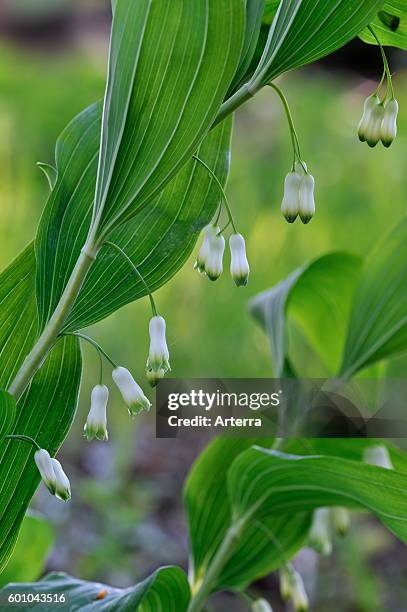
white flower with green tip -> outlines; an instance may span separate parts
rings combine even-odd
[[[216,235],[210,238],[209,252],[206,259],[205,267],[205,271],[208,277],[211,281],[215,281],[219,278],[223,271],[223,258],[225,247],[225,240],[223,235]]]
[[[200,273],[204,274],[206,264],[210,251],[211,240],[220,232],[220,228],[209,223],[203,230],[203,241],[200,249],[198,253],[197,259],[194,266]]]
[[[165,319],[160,316],[154,316],[150,321],[149,325],[150,343],[149,353],[146,366],[147,372],[150,382],[154,381],[158,382],[162,378],[164,374],[170,370],[169,353],[166,338],[166,326]]]
[[[69,480],[64,471],[60,463],[56,458],[51,459],[54,472],[55,476],[55,496],[59,499],[66,502],[71,498],[71,491],[70,484]]]
[[[245,241],[241,234],[233,234],[230,238],[229,243],[231,255],[231,264],[230,269],[233,280],[237,286],[247,286],[250,270],[249,264],[247,259]]]
[[[387,148],[390,146],[395,139],[397,135],[397,125],[398,107],[398,103],[396,99],[393,98],[385,104],[384,111],[383,121],[381,127],[381,140],[384,146]]]
[[[84,429],[84,435],[88,440],[97,439],[102,441],[108,439],[107,424],[107,406],[109,395],[109,389],[104,385],[96,385],[93,389],[91,395],[91,406]]]
[[[151,403],[144,394],[141,388],[134,379],[129,370],[123,367],[119,367],[113,370],[112,377],[122,396],[128,408],[129,413],[133,416],[137,415],[142,411],[149,411],[151,407]]]
[[[330,523],[331,512],[329,508],[320,508],[314,511],[311,527],[308,536],[308,544],[321,555],[328,556],[332,551],[332,547]]]
[[[302,223],[307,224],[311,220],[315,213],[314,190],[315,185],[315,181],[313,176],[309,174],[305,174],[302,178],[301,181],[299,193],[299,213]]]
[[[48,489],[52,495],[55,495],[56,487],[56,477],[53,466],[52,460],[47,450],[43,449],[40,449],[35,452],[34,457],[35,462],[40,473],[41,478]]]

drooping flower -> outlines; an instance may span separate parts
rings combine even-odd
[[[398,107],[398,103],[396,99],[393,98],[385,104],[384,111],[383,121],[381,127],[381,140],[383,144],[386,148],[390,147],[390,146],[395,139],[397,134],[397,125]]]
[[[291,600],[294,608],[296,612],[307,612],[309,607],[309,603],[301,575],[292,567],[285,567],[280,570],[280,589],[281,595],[284,600]]]
[[[231,255],[231,264],[230,269],[232,277],[237,286],[247,286],[250,270],[249,264],[247,259],[245,241],[241,234],[232,234],[229,240],[229,243]]]
[[[317,551],[320,555],[329,555],[332,551],[332,545],[330,527],[330,508],[319,508],[314,511],[311,527],[308,536],[308,544]]]
[[[383,120],[384,116],[384,108],[383,103],[379,102],[371,110],[364,134],[365,134],[365,139],[367,143],[370,147],[375,147],[379,141],[381,137],[381,133]]]
[[[142,411],[149,411],[151,407],[151,403],[144,394],[140,386],[136,382],[130,372],[125,367],[119,367],[113,370],[112,377],[120,392],[128,408],[129,413],[133,416],[137,415]]]
[[[166,338],[166,324],[164,318],[160,316],[154,316],[150,321],[149,327],[150,339],[150,348],[146,366],[147,376],[152,387],[156,385],[158,381],[162,379],[166,372],[170,371],[169,354]]]
[[[205,273],[205,268],[208,256],[209,256],[210,250],[211,239],[217,235],[220,230],[220,228],[212,224],[208,224],[203,230],[203,241],[200,249],[198,253],[197,259],[194,266],[200,273]]]
[[[71,489],[69,480],[64,471],[60,463],[57,459],[53,458],[51,461],[55,476],[55,496],[59,499],[66,502],[71,498]]]
[[[251,608],[252,612],[273,612],[272,608],[267,600],[263,598],[261,598],[256,600],[251,604]]]
[[[91,406],[84,429],[84,436],[89,440],[95,439],[102,440],[108,440],[107,423],[107,416],[106,412],[109,394],[108,388],[104,385],[96,385],[93,389],[91,395]]]
[[[315,183],[314,177],[310,174],[304,174],[301,180],[299,194],[299,213],[302,223],[307,224],[311,220],[315,213],[314,191]]]
[[[347,532],[349,528],[350,524],[350,513],[346,508],[342,507],[333,507],[331,509],[331,513],[332,525],[338,535],[344,536]]]
[[[287,222],[292,223],[296,220],[299,212],[299,194],[301,182],[301,176],[296,172],[291,172],[286,175],[284,186],[284,194],[281,206],[281,211]]]
[[[373,109],[379,105],[380,105],[380,101],[379,97],[375,94],[371,95],[365,100],[364,105],[363,114],[358,127],[358,136],[360,141],[365,143],[366,139],[366,133],[370,122]]]
[[[394,469],[390,455],[388,450],[386,446],[382,445],[368,446],[364,451],[363,458],[366,463],[379,467],[386,469]]]
[[[50,456],[47,450],[43,449],[40,449],[35,452],[34,457],[35,462],[40,473],[42,479],[44,483],[52,495],[55,495],[56,487],[56,477],[52,461]]]
[[[223,271],[223,258],[225,247],[225,240],[223,235],[216,235],[211,237],[209,243],[209,251],[206,260],[205,267],[205,271],[208,277],[211,281],[215,281],[219,278]]]

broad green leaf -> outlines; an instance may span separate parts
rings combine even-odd
[[[271,24],[276,13],[281,0],[266,0],[265,3],[264,13],[263,18],[263,23],[270,25]]]
[[[71,338],[60,339],[41,368],[33,379],[29,387],[17,404],[17,414],[12,434],[24,434],[35,438],[40,446],[48,450],[53,455],[61,445],[69,429],[75,414],[81,374],[81,357],[77,339]],[[25,442],[13,440],[0,442],[0,571],[4,568],[13,549],[28,505],[40,481],[39,473],[33,460],[34,448]],[[22,313],[25,306],[23,302],[19,307]],[[18,321],[19,315],[18,309],[15,314]]]
[[[270,290],[259,295],[251,301],[251,311],[267,332],[270,342],[275,376],[279,377],[286,373],[285,366],[289,351],[287,336],[287,325],[289,317],[299,324],[304,334],[317,351],[320,357],[333,374],[337,371],[342,353],[348,320],[354,291],[360,271],[361,262],[359,258],[345,253],[333,253],[322,257],[298,269],[286,279]]]
[[[228,485],[233,510],[234,522],[241,520],[253,522],[256,518],[260,519],[274,514],[309,511],[321,506],[339,506],[367,509],[374,514],[396,535],[407,543],[407,474],[335,457],[287,455],[255,446],[239,455],[229,470]]]
[[[0,389],[0,441],[11,431],[15,418],[16,412],[16,406],[14,398],[10,394],[5,391]]]
[[[381,44],[385,46],[394,46],[402,49],[407,50],[407,5],[405,0],[386,0],[382,9],[370,24],[373,28]],[[376,40],[369,30],[365,28],[360,35],[361,39],[365,42],[372,44],[377,44]]]
[[[189,530],[191,546],[191,570],[193,583],[199,583],[231,524],[232,519],[231,508],[227,498],[227,473],[232,462],[256,441],[247,439],[218,438],[209,445],[196,461],[189,475],[185,486],[184,497],[188,514]],[[302,546],[309,528],[310,518],[309,513],[291,514],[290,515],[272,516],[258,523],[254,522],[247,526],[239,539],[239,543],[218,578],[214,588],[243,588],[252,582],[276,569],[285,559],[290,557]],[[259,440],[259,444],[270,445],[271,441]]]
[[[407,294],[405,288],[407,272],[407,252],[405,246],[407,239],[407,217],[388,235],[383,238],[366,260],[354,299],[341,371],[342,376],[349,377],[368,365],[385,358],[405,352],[407,348]]]
[[[102,104],[98,103],[80,114],[64,131],[58,141],[56,151],[56,163],[58,170],[58,180],[45,209],[38,232],[36,246],[38,266],[37,294],[42,326],[46,322],[59,299],[86,239],[92,212],[93,190],[96,174]],[[219,202],[219,191],[208,173],[196,162],[190,161],[148,207],[113,232],[109,239],[121,247],[138,267],[153,291],[163,285],[179,270],[191,253],[200,231],[211,219]],[[103,247],[85,282],[78,300],[65,327],[70,330],[86,326],[107,316],[120,307],[145,295],[145,288],[130,270],[128,264],[112,249]],[[207,135],[197,154],[212,168],[223,185],[229,172],[231,120],[227,120]],[[79,160],[78,149],[82,153]],[[83,163],[87,169],[83,173]]]
[[[229,91],[232,93],[240,87],[246,81],[247,73],[253,59],[257,46],[263,17],[265,8],[264,5],[264,0],[246,0],[246,26],[245,35],[241,57],[238,69],[235,75]]]
[[[128,220],[163,190],[166,184],[195,152],[212,125],[238,67],[244,37],[245,13],[244,0],[174,0],[170,2],[141,0],[135,4],[124,0],[116,0],[112,30],[107,84],[103,115],[100,154],[94,209],[103,236],[119,223]]]
[[[76,610],[83,612],[111,612],[115,611],[130,612],[185,612],[188,606],[190,595],[188,582],[184,572],[180,569],[175,567],[165,567],[158,570],[145,580],[132,587],[125,589],[114,588],[103,584],[83,581],[62,573],[52,573],[44,577],[42,581],[36,583],[16,584],[11,584],[0,591],[0,596],[4,599],[10,594],[15,592],[31,594],[52,594],[65,596],[65,602],[57,603],[40,603],[24,604],[24,610],[40,610],[46,612],[53,612],[57,609],[66,612]]]
[[[259,67],[252,79],[264,85],[283,73],[321,58],[331,53],[344,45],[358,34],[373,18],[383,5],[383,0],[339,0],[329,3],[324,0],[282,0],[272,23],[269,36]]]
[[[41,162],[37,162],[37,165],[41,170],[44,174],[48,182],[49,186],[51,190],[54,188],[57,178],[57,172],[56,168],[55,168],[49,164]]]
[[[33,514],[28,514],[24,518],[14,551],[6,568],[1,574],[0,579],[0,588],[11,582],[23,582],[37,580],[43,572],[44,567],[46,560],[54,541],[54,534],[51,525],[43,518],[39,515]]]

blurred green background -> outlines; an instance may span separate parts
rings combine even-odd
[[[307,226],[286,224],[280,213],[284,177],[290,169],[291,145],[287,124],[279,100],[268,90],[237,114],[233,151],[233,164],[227,192],[240,230],[245,235],[252,272],[248,289],[235,289],[227,271],[217,283],[211,283],[193,271],[193,259],[156,297],[166,321],[174,377],[268,377],[271,372],[267,338],[247,314],[248,298],[271,286],[308,260],[333,250],[346,250],[363,255],[404,215],[406,206],[407,128],[407,73],[397,52],[393,54],[394,82],[400,105],[399,136],[389,151],[380,146],[372,150],[358,142],[356,130],[365,97],[373,91],[377,81],[366,77],[382,73],[378,50],[367,49],[366,70],[352,71],[354,51],[339,54],[335,62],[322,64],[287,75],[279,81],[290,101],[305,159],[316,180],[316,218]],[[98,360],[90,348],[84,347],[85,369],[78,418],[60,454],[73,485],[73,502],[65,506],[53,499],[41,488],[33,504],[55,526],[56,540],[46,567],[125,587],[162,563],[187,563],[187,537],[180,499],[182,482],[197,451],[184,441],[155,440],[153,413],[129,424],[126,410],[113,390],[109,413],[109,444],[85,443],[80,433],[87,413],[89,392],[98,379]],[[33,237],[49,190],[45,179],[35,162],[52,162],[54,143],[60,131],[76,113],[103,95],[110,15],[105,2],[25,2],[3,4],[0,8],[0,262],[3,269]],[[405,551],[373,521],[359,520],[353,527],[354,536],[340,543],[333,559],[324,560],[320,579],[312,572],[314,609],[321,612],[331,609],[355,611],[402,610],[403,592],[400,557]],[[142,379],[148,346],[149,303],[145,300],[128,306],[90,331],[114,358]],[[258,586],[273,597],[275,610],[284,610],[277,596],[275,577]],[[318,376],[325,375],[304,350],[303,375]],[[308,572],[317,563],[312,552],[302,562]],[[233,610],[241,609],[235,600]]]

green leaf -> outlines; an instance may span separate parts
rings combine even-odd
[[[0,389],[0,441],[11,431],[15,418],[16,412],[16,404],[14,399],[9,393],[5,391]]]
[[[324,256],[298,269],[278,285],[254,298],[251,303],[251,311],[267,332],[270,342],[275,376],[279,377],[285,374],[285,366],[289,351],[287,336],[288,318],[293,319],[300,327],[306,337],[315,348],[326,365],[333,373],[337,371],[342,353],[354,290],[359,276],[361,263],[359,258],[345,253],[332,253]]]
[[[407,50],[407,6],[405,0],[387,0],[384,4],[382,9],[370,24],[373,28],[381,44],[385,46],[392,46]],[[366,27],[360,35],[360,38],[365,42],[372,44],[377,44],[376,40],[372,35],[370,31]]]
[[[404,352],[407,347],[407,294],[405,290],[405,282],[407,271],[407,252],[405,246],[407,239],[407,219],[404,219],[389,235],[385,236],[366,260],[354,299],[341,371],[342,376],[349,377],[368,365],[378,361]]]
[[[81,612],[90,612],[96,610],[102,612],[118,611],[123,612],[133,612],[137,610],[141,612],[185,612],[188,606],[190,595],[188,582],[184,572],[180,569],[175,567],[165,567],[158,570],[145,580],[132,587],[125,589],[114,588],[103,584],[83,581],[62,573],[52,573],[44,577],[42,581],[30,584],[11,584],[0,591],[1,598],[5,601],[8,595],[16,592],[30,594],[54,594],[58,596],[65,595],[65,602],[57,603],[39,603],[25,604],[24,608],[28,610],[35,610],[40,609],[45,612],[52,612],[56,609],[63,611],[81,610]]]
[[[93,189],[96,175],[101,115],[101,104],[97,103],[76,117],[59,138],[56,150],[58,181],[49,199],[40,224],[36,241],[38,267],[37,294],[42,327],[45,324],[58,302],[86,239],[92,213]],[[121,247],[138,267],[152,290],[156,290],[165,283],[179,270],[191,253],[201,229],[210,221],[219,203],[219,191],[210,176],[198,163],[191,160],[148,207],[112,233],[110,239]],[[64,329],[75,330],[104,318],[122,306],[145,295],[145,289],[140,280],[135,278],[128,265],[115,251],[104,246],[86,280],[78,300]],[[197,153],[214,171],[221,182],[225,185],[230,163],[231,120],[227,120],[209,133]],[[84,173],[82,163],[87,167]],[[79,160],[78,149],[82,153]]]
[[[258,42],[264,11],[264,0],[246,0],[246,25],[245,36],[239,66],[229,91],[230,95],[246,82],[247,72],[250,66],[254,56]]]
[[[191,547],[191,567],[193,583],[198,585],[232,522],[231,508],[227,496],[227,471],[235,459],[256,441],[248,439],[218,438],[209,445],[194,464],[186,482],[184,493],[185,504],[187,509]],[[308,513],[293,514],[288,515],[266,517],[261,523],[252,523],[246,527],[233,554],[219,576],[213,589],[228,588],[244,588],[252,582],[276,569],[286,558],[290,558],[303,544],[310,525],[310,517]],[[258,444],[269,445],[271,441],[259,439]]]
[[[49,164],[41,162],[37,162],[37,166],[39,167],[46,177],[51,190],[51,192],[54,187],[57,179],[57,172],[56,168],[55,168]]]
[[[166,184],[195,152],[212,125],[238,67],[244,35],[245,15],[243,0],[174,0],[170,3],[141,0],[134,6],[126,0],[118,0],[115,7],[110,48],[109,67],[102,126],[101,147],[95,199],[95,215],[104,236],[120,222],[128,220],[163,190]]]
[[[49,523],[43,519],[40,515],[32,514],[28,514],[24,518],[14,551],[6,568],[1,574],[0,579],[0,588],[11,582],[23,582],[36,580],[42,574],[47,557],[53,544],[54,538],[53,530]]]
[[[312,62],[329,54],[343,46],[358,34],[373,18],[383,5],[383,0],[336,0],[330,4],[323,0],[282,0],[270,29],[270,34],[259,67],[254,76],[254,82],[258,80],[264,85],[283,73]]]
[[[235,524],[240,520],[247,522],[274,514],[310,511],[321,506],[343,506],[351,508],[365,508],[374,514],[396,535],[407,543],[407,474],[344,459],[320,456],[305,457],[280,453],[262,448],[254,447],[239,455],[228,472],[228,484]]]

